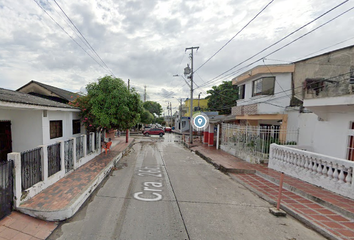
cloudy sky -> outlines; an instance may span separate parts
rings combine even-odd
[[[171,102],[173,107],[177,107],[178,99],[190,97],[189,88],[182,76],[184,67],[190,62],[189,53],[186,48],[199,46],[199,50],[194,52],[194,64],[195,96],[201,93],[201,98],[207,96],[207,90],[225,80],[229,80],[256,65],[280,63],[287,63],[354,44],[354,9],[354,0],[202,0],[78,0],[74,1],[70,0],[0,0],[0,88],[15,90],[32,80],[38,81],[75,92],[84,90],[86,85],[106,75],[113,75],[126,81],[130,79],[131,84],[142,96],[146,85],[147,100],[158,101],[166,110],[167,102]],[[245,61],[252,56],[330,10],[344,1],[344,3],[279,43],[249,60]],[[258,13],[260,13],[250,24],[246,26]],[[179,77],[172,76],[179,73]],[[277,52],[269,54],[280,48]]]

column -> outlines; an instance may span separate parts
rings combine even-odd
[[[208,139],[208,146],[213,146],[214,144],[214,124],[209,124],[209,132],[208,136],[209,134]]]

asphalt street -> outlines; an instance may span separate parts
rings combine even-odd
[[[99,189],[74,217],[60,224],[59,228],[47,239],[166,239],[221,239],[302,240],[326,239],[289,216],[280,218],[274,216],[269,213],[269,204],[209,164],[178,142],[180,136],[172,134],[167,134],[162,138],[157,136],[143,137],[137,137],[135,144],[128,154],[121,159],[117,168]]]

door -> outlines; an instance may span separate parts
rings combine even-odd
[[[12,152],[12,148],[11,129],[11,122],[9,121],[0,121],[0,162],[4,162],[7,161],[7,154]]]

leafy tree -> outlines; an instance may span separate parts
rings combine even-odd
[[[206,93],[211,94],[205,98],[209,99],[208,101],[208,107],[210,111],[219,111],[219,114],[231,114],[231,107],[236,105],[236,101],[238,98],[238,88],[236,85],[232,85],[232,81],[223,81],[223,83],[218,86],[213,86],[212,89],[207,91],[208,92]]]
[[[141,115],[141,123],[145,124],[149,124],[153,122],[154,118],[153,114],[151,114],[148,110],[147,111],[144,107]]]
[[[100,128],[104,128],[109,129],[113,128],[126,129],[130,128],[140,121],[140,115],[143,110],[139,94],[133,88],[129,91],[123,80],[110,76],[106,76],[98,79],[98,82],[91,83],[86,86],[87,95],[79,98],[72,104],[81,108],[81,117],[83,122],[88,129],[92,130]]]
[[[147,110],[152,114],[157,114],[155,115],[159,116],[161,115],[163,110],[161,105],[159,103],[152,101],[147,101],[143,103],[143,107]]]

